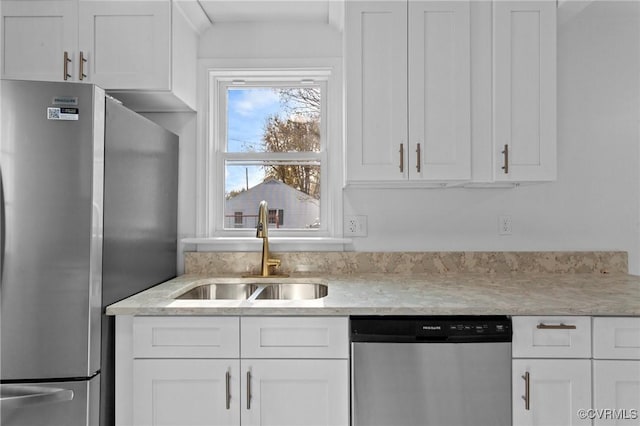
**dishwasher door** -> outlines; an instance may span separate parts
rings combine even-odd
[[[386,343],[352,342],[352,410],[353,426],[508,426],[512,424],[511,415],[511,342],[465,343]]]

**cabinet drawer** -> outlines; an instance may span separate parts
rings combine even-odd
[[[521,316],[512,318],[513,328],[513,343],[512,348],[514,358],[591,358],[591,317],[583,317],[569,316],[561,317]]]
[[[135,317],[133,321],[133,352],[134,358],[237,358],[239,354],[239,317],[192,317]]]
[[[348,358],[349,341],[348,334],[348,318],[344,317],[242,317],[241,321],[242,332],[241,343],[241,350],[242,358],[327,358],[344,359]]]
[[[593,357],[597,359],[640,359],[640,317],[597,317],[593,319]]]

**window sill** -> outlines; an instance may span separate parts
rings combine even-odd
[[[353,240],[346,238],[317,237],[269,237],[269,248],[275,251],[345,251],[345,245],[351,244]],[[201,252],[222,251],[257,251],[261,250],[262,244],[262,240],[254,237],[210,237],[206,238],[185,238],[181,240],[185,251],[197,251]]]

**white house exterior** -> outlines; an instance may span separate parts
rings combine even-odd
[[[225,201],[225,228],[255,228],[257,220],[258,205],[263,200],[267,201],[269,210],[269,228],[303,229],[317,226],[320,214],[319,200],[293,188],[278,180],[270,179],[255,186]]]

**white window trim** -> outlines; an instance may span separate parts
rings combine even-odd
[[[224,197],[224,188],[220,185],[211,186],[220,176],[224,176],[224,156],[217,152],[216,139],[211,133],[220,128],[217,124],[220,114],[215,114],[215,101],[216,79],[249,77],[273,81],[279,79],[287,79],[287,75],[326,81],[325,112],[325,142],[327,146],[321,188],[326,197],[322,204],[323,222],[327,223],[326,228],[315,230],[272,230],[269,239],[283,243],[290,242],[294,250],[316,250],[319,243],[322,247],[349,243],[342,238],[342,188],[344,187],[342,105],[343,96],[341,58],[323,58],[319,59],[205,59],[199,61],[198,89],[198,134],[196,170],[196,236],[182,240],[186,244],[195,244],[199,249],[214,250],[218,249],[227,251],[246,246],[247,239],[255,235],[251,229],[241,231],[220,229],[216,224],[222,222],[220,215],[225,211],[220,202]]]
[[[326,101],[329,71],[325,70],[312,71],[302,70],[241,70],[230,72],[226,70],[219,71],[214,69],[209,72],[210,107],[210,127],[217,130],[209,142],[213,150],[216,163],[215,174],[209,174],[210,182],[219,182],[225,179],[225,162],[234,160],[303,161],[320,162],[323,168],[320,184],[320,194],[327,194],[328,182],[324,175],[327,164],[327,130],[328,126],[326,110],[327,106]],[[230,152],[226,151],[227,136],[226,131],[226,123],[220,123],[228,107],[223,92],[235,86],[234,81],[247,79],[246,86],[240,87],[254,87],[262,85],[269,86],[284,82],[297,82],[293,85],[286,84],[286,86],[301,87],[306,85],[297,83],[301,79],[312,80],[320,87],[323,94],[321,107],[322,113],[320,128],[321,136],[321,152],[290,152],[286,153],[274,152]],[[217,201],[224,199],[224,188],[220,185],[216,185],[217,195],[210,198],[209,211],[214,213],[209,217],[215,219],[209,225],[209,234],[217,236],[247,236],[256,232],[251,229],[225,229],[222,218],[224,214],[224,205]],[[283,235],[296,236],[311,235],[325,237],[329,235],[327,225],[324,220],[328,215],[328,204],[323,195],[320,204],[320,216],[323,220],[320,229],[307,230],[277,229],[270,230],[271,235]]]

